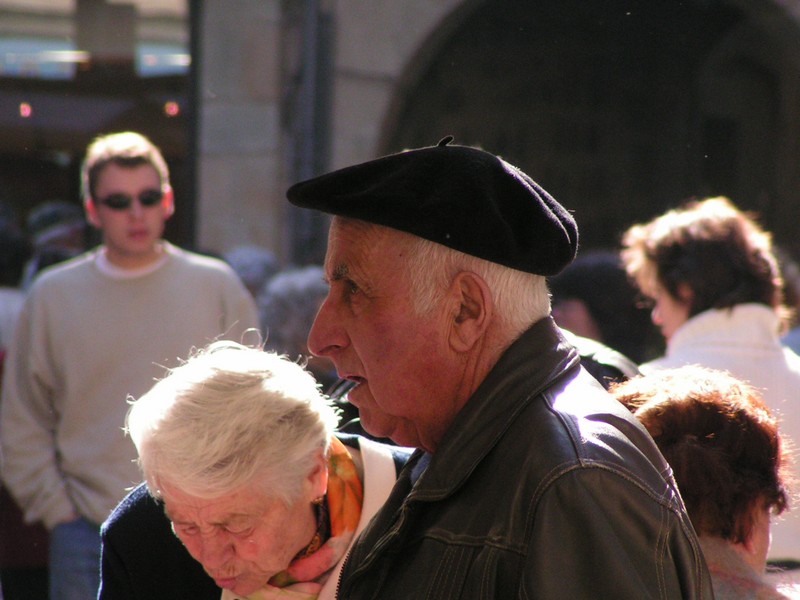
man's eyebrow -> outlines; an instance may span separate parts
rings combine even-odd
[[[345,279],[349,276],[349,267],[345,264],[340,264],[333,268],[331,275],[330,281],[337,281]]]

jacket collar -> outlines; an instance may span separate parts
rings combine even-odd
[[[463,483],[503,436],[522,410],[536,397],[549,387],[567,371],[579,365],[580,359],[577,350],[566,340],[551,317],[545,317],[530,327],[508,348],[454,420],[434,454],[430,457],[430,463],[408,499],[429,501],[438,500],[449,495]]]
[[[767,305],[755,303],[745,303],[722,309],[709,309],[690,318],[677,329],[667,345],[667,355],[678,352],[687,347],[715,345],[728,346],[754,346],[779,347],[780,319],[775,310]]]

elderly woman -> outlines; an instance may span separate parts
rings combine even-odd
[[[731,600],[758,598],[764,600],[786,597],[765,579],[766,560],[770,542],[770,521],[773,514],[779,514],[787,508],[787,493],[785,486],[786,453],[779,435],[777,423],[755,389],[724,372],[695,366],[686,366],[636,378],[612,387],[612,393],[630,409],[651,434],[673,470],[689,515],[696,530],[711,576],[716,598]]]
[[[218,600],[287,598],[302,599],[334,599],[338,570],[351,542],[387,497],[406,452],[360,438],[339,439],[334,433],[337,417],[310,374],[300,366],[276,354],[227,342],[216,342],[168,374],[132,406],[127,419],[127,429],[137,449],[145,483],[122,502],[102,528],[103,550],[100,598],[176,599],[183,598]]]

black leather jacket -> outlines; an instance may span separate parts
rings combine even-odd
[[[535,324],[512,345],[460,413],[433,456],[417,451],[401,474],[389,500],[357,542],[344,566],[337,598],[343,599],[572,599],[712,599],[713,595],[709,576],[695,535],[668,466],[645,429],[580,366],[577,351],[566,342],[550,317]]]

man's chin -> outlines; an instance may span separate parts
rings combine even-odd
[[[359,410],[359,419],[362,427],[367,433],[376,438],[389,439],[398,444],[413,447],[413,444],[401,443],[397,438],[405,439],[409,436],[402,435],[402,427],[398,426],[404,421],[398,417],[393,417],[382,412],[373,410],[376,404],[366,383],[360,383],[348,393],[348,401]]]
[[[359,416],[361,425],[366,432],[375,437],[380,438],[389,438],[394,430],[391,420],[387,420],[387,417],[373,418],[372,414],[368,411],[360,411]]]
[[[397,427],[397,423],[393,420],[382,417],[379,419],[371,419],[369,415],[360,417],[361,425],[366,432],[375,438],[382,439],[388,439],[397,445],[413,447],[415,444],[409,444],[408,436],[403,434],[403,429]]]

